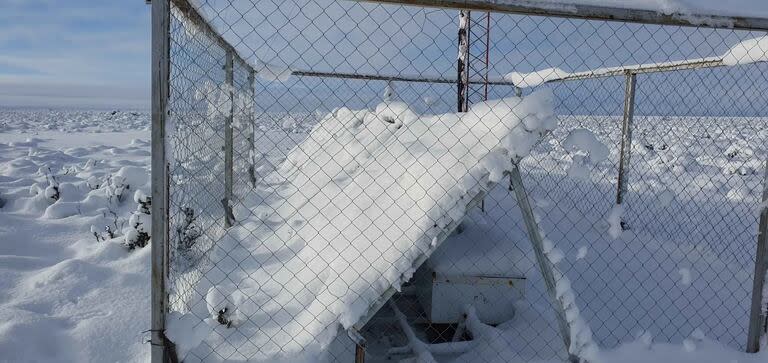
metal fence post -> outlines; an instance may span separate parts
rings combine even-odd
[[[173,150],[166,150],[166,119],[168,115],[170,60],[170,0],[153,0],[151,6],[152,31],[151,98],[151,196],[152,200],[151,209],[152,220],[151,263],[151,362],[156,363],[163,363],[171,359],[164,334],[168,297],[166,290],[166,281],[168,270],[168,169],[166,153]]]
[[[620,154],[616,200],[616,204],[622,204],[627,187],[628,169],[630,161],[632,136],[632,124],[634,111],[636,75],[630,71],[626,71],[625,74],[626,79],[622,129],[622,134],[620,150]]]
[[[570,353],[571,339],[570,332],[571,330],[563,308],[558,302],[556,291],[556,284],[553,270],[553,266],[549,259],[545,256],[543,244],[543,238],[529,201],[527,191],[525,190],[518,164],[516,162],[510,172],[510,182],[514,190],[519,207],[522,213],[528,235],[532,245],[535,254],[536,262],[542,275],[547,291],[552,303],[560,332],[562,338],[569,356],[569,361],[574,363],[579,362],[578,358]]]
[[[364,346],[360,344],[356,344],[355,347],[355,363],[364,363],[365,361],[365,348]]]
[[[226,87],[225,91],[228,95],[229,104],[229,108],[226,112],[224,133],[225,132],[224,158],[225,164],[225,194],[223,203],[225,215],[225,227],[231,227],[233,223],[233,218],[231,209],[231,205],[233,194],[233,123],[234,103],[234,79],[233,70],[234,56],[232,50],[227,50],[225,64],[224,68],[225,72],[225,81]]]
[[[757,248],[753,283],[747,346],[747,352],[754,353],[759,351],[760,337],[766,333],[766,307],[763,306],[763,293],[766,275],[768,271],[768,204],[768,172],[768,159],[765,167],[762,198],[757,240]]]
[[[461,10],[459,15],[458,45],[459,49],[457,63],[457,112],[466,112],[468,109],[467,100],[468,76],[469,40],[469,19],[470,15],[469,11]]]
[[[248,117],[250,125],[251,133],[249,138],[250,144],[250,154],[249,177],[252,185],[255,189],[257,183],[256,174],[256,153],[255,142],[256,134],[255,113],[256,108],[255,95],[255,71],[253,68],[249,68],[248,80],[249,84],[250,96],[249,100],[251,107]]]

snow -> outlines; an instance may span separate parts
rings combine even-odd
[[[567,76],[570,74],[558,68],[548,68],[543,70],[527,73],[512,72],[505,75],[504,79],[513,82],[515,86],[523,88],[534,87],[552,80],[559,79]]]
[[[393,101],[383,103],[371,110],[339,109],[325,116],[287,156],[285,161],[256,188],[234,212],[238,222],[216,246],[211,258],[217,268],[209,272],[195,289],[209,297],[208,315],[215,319],[223,305],[243,340],[259,331],[264,336],[280,336],[280,346],[269,340],[258,350],[238,349],[237,354],[269,360],[277,353],[297,353],[314,344],[326,347],[333,339],[339,326],[349,328],[389,286],[397,287],[409,279],[415,259],[434,250],[431,242],[450,221],[463,218],[467,201],[486,183],[482,180],[498,181],[511,164],[508,159],[525,156],[542,135],[556,126],[552,111],[552,93],[543,90],[522,98],[513,97],[475,105],[468,113],[418,116],[404,103]],[[216,346],[220,335],[213,335],[205,346]],[[276,319],[270,316],[275,308],[281,313]],[[277,260],[267,260],[273,253],[282,256]],[[235,336],[228,343],[239,346]]]
[[[515,242],[524,244],[524,240],[505,243],[498,243],[498,241],[508,239],[505,232],[500,229],[491,227],[488,223],[484,223],[484,213],[477,208],[468,212],[468,216],[462,221],[461,233],[457,233],[442,243],[440,247],[436,249],[427,262],[433,271],[448,276],[479,276],[483,275],[516,277],[523,276],[521,268],[530,264],[524,262],[525,256],[520,253]]]
[[[289,80],[292,74],[292,70],[288,66],[269,63],[256,59],[253,63],[253,67],[256,72],[257,76],[265,80],[270,81],[285,82]]]
[[[585,180],[589,179],[589,174],[596,164],[607,159],[609,155],[609,151],[608,147],[601,143],[595,135],[588,129],[579,128],[571,131],[563,142],[564,149],[572,154],[572,162],[568,170],[567,174],[572,177]]]
[[[536,0],[531,3],[540,3],[546,6],[568,10],[569,6],[580,5],[614,7],[624,9],[646,10],[655,11],[664,14],[682,14],[682,18],[688,15],[705,15],[757,17],[768,17],[768,5],[760,0],[734,0],[726,2],[715,0]]]
[[[583,152],[594,162],[599,162],[608,158],[609,154],[609,149],[597,138],[593,132],[587,129],[581,128],[570,131],[563,143],[563,147],[568,151],[573,153],[578,152]]]
[[[136,205],[129,197],[120,202],[109,199],[105,181],[112,175],[122,174],[133,183],[131,189],[148,190],[148,131],[138,131],[148,126],[148,114],[130,114],[88,111],[0,111],[4,130],[0,135],[0,194],[7,203],[0,210],[0,318],[0,360],[10,362],[48,361],[67,362],[145,362],[149,360],[149,348],[143,341],[149,328],[148,314],[150,257],[148,248],[129,252],[122,244],[122,238],[106,239],[105,225],[119,235]],[[48,185],[50,179],[45,173],[54,175],[60,187],[60,199],[46,199],[37,185]],[[141,174],[130,176],[129,169]]]
[[[588,247],[584,246],[580,246],[582,247],[579,247],[577,252],[576,259],[579,260],[584,259],[587,255],[588,251]]]
[[[690,269],[688,268],[679,268],[678,272],[680,276],[680,283],[685,286],[690,286],[692,281],[692,273]]]
[[[199,345],[212,331],[209,325],[205,324],[199,324],[199,319],[191,314],[183,314],[176,312],[170,312],[166,318],[166,335],[168,339],[174,342],[176,353],[182,357],[186,356],[189,351]]]
[[[609,236],[613,239],[616,239],[620,237],[623,231],[622,223],[622,217],[624,213],[624,207],[620,204],[615,204],[608,213],[606,220],[609,226],[608,231]]]
[[[706,338],[699,342],[687,339],[681,344],[659,343],[654,343],[649,346],[640,341],[627,343],[611,351],[602,351],[599,359],[602,362],[643,363],[651,362],[668,363],[728,363],[732,362],[747,363],[764,361],[768,356],[765,352],[750,354],[734,351],[715,341]]]
[[[690,64],[713,62],[720,62],[726,66],[733,66],[768,61],[768,36],[761,37],[744,40],[734,45],[722,55],[702,58],[696,58],[674,61],[669,61],[596,68],[584,71],[568,72],[556,67],[525,73],[511,72],[503,76],[503,79],[513,82],[518,87],[524,88],[535,87],[550,82],[568,78],[592,78],[611,75],[619,75],[625,71],[638,71],[646,69],[654,69],[659,67],[680,66]]]
[[[768,61],[768,36],[765,36],[757,38],[749,39],[741,42],[729,49],[729,51],[724,54],[722,60],[723,64],[731,66],[751,63]]]

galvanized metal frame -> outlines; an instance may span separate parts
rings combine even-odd
[[[355,0],[353,1],[384,3],[458,9],[487,11],[504,13],[598,20],[667,25],[721,28],[748,30],[763,30],[768,31],[768,18],[732,16],[725,16],[713,14],[683,14],[679,13],[665,14],[650,10],[633,9],[596,5],[582,5],[563,2],[535,0],[515,1],[483,0]]]
[[[524,222],[528,236],[533,248],[537,265],[544,281],[545,286],[553,307],[558,325],[560,335],[565,345],[566,351],[569,355],[569,361],[573,363],[580,363],[580,357],[570,353],[571,341],[571,327],[566,317],[565,311],[562,305],[558,302],[556,290],[556,283],[553,270],[554,266],[544,252],[544,239],[542,235],[541,230],[537,222],[526,191],[519,168],[518,162],[513,160],[513,167],[509,174],[510,176],[510,182],[520,209],[522,213]]]
[[[466,112],[468,109],[468,101],[467,97],[468,93],[469,73],[468,67],[469,53],[470,12],[462,10],[459,13],[458,46],[457,69],[457,77],[456,81],[457,89],[457,112]]]
[[[168,112],[170,62],[170,6],[171,2],[189,20],[227,51],[231,78],[231,65],[235,57],[250,69],[251,75],[257,72],[197,11],[187,0],[153,0],[152,5],[152,212],[153,218],[152,239],[151,354],[152,362],[165,362],[172,359],[164,333],[167,305],[166,280],[168,269],[168,168],[166,154],[166,120]],[[663,14],[653,11],[625,9],[602,6],[575,5],[561,6],[548,1],[531,0],[518,3],[508,3],[491,0],[353,0],[507,13],[652,24],[768,31],[768,18],[734,17],[700,14]],[[760,220],[748,344],[748,352],[757,351],[765,317],[762,311],[762,290],[768,259],[766,248],[768,236],[768,208],[763,208]],[[576,73],[549,82],[627,75],[627,90],[631,86],[634,92],[635,74],[685,69],[719,67],[723,65],[721,59],[707,59],[630,67],[620,67],[608,70]],[[305,71],[292,71],[294,76],[323,77],[437,83],[457,83],[461,76],[455,80],[440,78]],[[518,170],[514,169],[509,177],[515,189],[524,214],[532,215],[524,219],[536,251],[536,238],[542,239],[535,224],[529,225],[529,221],[534,221],[528,200]],[[356,332],[396,291],[390,287],[348,334],[358,343],[358,351],[364,345]],[[473,80],[466,77],[463,82],[515,86],[512,82],[502,79]],[[484,189],[470,200],[468,207],[478,205],[485,193]],[[624,124],[631,127],[631,107],[629,115],[626,99]],[[571,338],[559,320],[560,329],[567,347]],[[767,162],[763,200],[768,199],[768,166]],[[445,236],[456,226],[452,224],[446,230]],[[232,133],[230,111],[228,133]],[[227,195],[231,197],[231,175]],[[231,152],[228,169],[231,174]],[[515,87],[516,94],[521,94],[520,88]],[[229,137],[230,153],[232,138]],[[622,197],[619,190],[617,201]],[[541,257],[537,251],[537,261]]]
[[[155,363],[164,363],[170,359],[165,332],[166,315],[168,300],[166,280],[168,273],[168,169],[166,154],[166,119],[168,115],[168,105],[170,85],[170,4],[168,0],[153,0],[151,18],[152,23],[151,72],[151,116],[152,120],[151,137],[151,190],[152,202],[151,206],[152,224],[151,264],[151,360]]]
[[[564,76],[550,79],[544,83],[602,78],[618,76],[629,74],[635,75],[640,74],[656,73],[672,71],[698,69],[724,67],[725,65],[720,57],[706,58],[647,64],[633,65],[603,68],[579,72],[571,73]]]
[[[623,198],[627,188],[628,168],[630,162],[632,135],[632,124],[634,112],[636,80],[636,74],[629,71],[625,71],[625,91],[621,141],[616,200],[616,204],[619,205],[623,203]]]
[[[234,141],[233,128],[234,106],[234,76],[233,72],[234,64],[234,52],[230,49],[226,50],[224,70],[225,72],[225,91],[227,95],[230,109],[226,110],[224,130],[225,139],[224,148],[224,161],[225,167],[224,184],[225,194],[222,202],[224,209],[224,216],[225,227],[231,227],[234,222],[232,212],[233,182],[234,177],[233,174],[234,163],[233,158],[233,145]]]
[[[760,348],[760,340],[761,336],[766,334],[766,327],[768,323],[766,315],[766,310],[768,306],[764,307],[763,304],[764,298],[763,293],[766,276],[768,272],[768,159],[766,161],[764,176],[760,215],[756,248],[756,259],[754,273],[747,346],[747,352],[752,353],[758,352]]]
[[[248,68],[253,69],[249,62],[244,57],[240,55],[238,51],[213,28],[210,24],[197,10],[188,0],[170,0],[174,7],[183,14],[185,19],[189,20],[193,24],[198,27],[198,30],[204,33],[227,52],[231,52],[235,58],[245,64]],[[165,2],[169,0],[161,0]]]

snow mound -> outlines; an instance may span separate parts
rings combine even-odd
[[[338,109],[324,117],[313,129],[305,141],[294,148],[283,163],[245,198],[246,206],[234,210],[238,222],[215,247],[211,259],[216,268],[208,272],[196,289],[208,298],[206,313],[219,334],[211,334],[207,346],[217,346],[223,335],[236,350],[232,356],[244,359],[270,360],[281,354],[294,354],[326,346],[334,339],[339,327],[350,328],[389,287],[397,288],[411,277],[416,260],[434,251],[438,244],[432,242],[452,222],[464,218],[468,201],[511,167],[510,159],[526,156],[543,134],[556,126],[551,90],[540,90],[524,98],[514,97],[477,104],[468,113],[418,116],[404,104],[392,102],[379,105],[374,111]]]
[[[723,64],[731,66],[736,65],[753,63],[758,62],[768,61],[768,36],[762,36],[764,37],[755,38],[742,41],[731,48],[723,56],[722,60]]]

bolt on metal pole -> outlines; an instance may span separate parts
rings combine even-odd
[[[616,204],[622,204],[627,187],[628,177],[628,169],[630,161],[632,136],[632,124],[634,112],[635,98],[636,75],[628,70],[625,74],[626,79],[622,129],[622,137],[621,141],[618,177],[616,200]]]
[[[763,294],[766,275],[768,271],[768,163],[767,159],[765,167],[758,232],[757,241],[757,247],[750,313],[747,347],[747,352],[754,353],[759,351],[760,337],[766,333],[766,317],[765,313],[767,308],[763,306]]]
[[[535,254],[536,262],[542,275],[548,294],[551,300],[562,339],[565,345],[566,351],[569,355],[569,361],[575,363],[579,362],[579,358],[570,353],[571,340],[570,335],[571,330],[563,308],[558,301],[556,291],[556,284],[553,271],[554,267],[549,259],[545,256],[543,244],[543,237],[529,201],[527,192],[524,186],[518,164],[515,161],[513,167],[510,173],[510,181],[515,193],[519,208],[521,209],[527,232]]]
[[[233,223],[232,216],[231,206],[233,194],[233,128],[234,98],[234,88],[233,65],[234,59],[232,50],[227,50],[226,55],[226,59],[224,68],[225,72],[225,81],[226,87],[225,91],[228,95],[229,103],[229,109],[224,111],[226,111],[225,126],[224,130],[225,134],[224,156],[225,166],[225,194],[223,203],[225,215],[225,227],[231,227]]]
[[[166,279],[168,271],[168,169],[166,153],[173,150],[166,150],[166,119],[168,115],[170,60],[170,0],[153,0],[151,6],[152,35],[151,56],[151,116],[152,120],[151,135],[151,189],[152,201],[151,205],[152,225],[151,258],[151,363],[164,363],[170,359],[166,345],[165,326],[168,297],[166,293]]]

